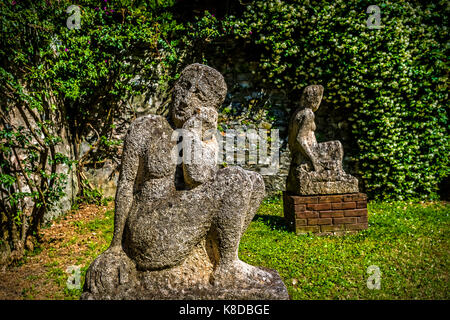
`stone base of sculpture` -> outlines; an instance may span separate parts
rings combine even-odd
[[[314,195],[337,194],[359,193],[358,182],[357,178],[342,171],[324,170],[320,172],[306,170],[301,166],[296,167],[291,165],[287,185],[287,190],[295,194],[302,195]]]
[[[289,298],[286,288],[279,275],[275,270],[264,268],[258,268],[269,273],[272,278],[257,282],[249,273],[248,278],[237,278],[230,274],[226,283],[222,282],[216,286],[211,280],[216,263],[217,250],[210,236],[196,246],[186,260],[179,265],[167,269],[148,271],[137,271],[135,264],[128,258],[124,252],[111,256],[100,255],[93,263],[87,271],[84,292],[81,298],[85,300],[190,300],[285,300]],[[100,273],[94,277],[93,273]]]
[[[317,235],[340,235],[357,232],[368,228],[367,203],[367,196],[363,193],[354,193],[334,195],[318,195],[308,196],[296,195],[285,192],[283,193],[284,215],[286,220],[291,230],[299,234],[313,233]]]

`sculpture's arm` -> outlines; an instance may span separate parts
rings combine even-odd
[[[301,146],[304,153],[310,160],[313,166],[315,171],[321,171],[322,167],[319,163],[319,159],[317,159],[312,150],[312,147],[318,142],[316,142],[313,128],[314,124],[314,115],[311,110],[307,110],[304,115],[299,127],[296,140]]]
[[[131,130],[125,138],[120,173],[116,192],[115,205],[114,228],[113,238],[110,247],[112,248],[121,246],[124,227],[133,201],[133,189],[140,161],[139,156],[139,148],[133,140],[132,141]]]
[[[185,182],[189,187],[194,187],[211,179],[217,171],[217,163],[218,145],[213,128],[213,123],[207,123],[201,117],[194,116],[185,123],[183,127],[187,133],[187,139],[183,149],[183,174]],[[205,129],[209,132],[204,133]]]

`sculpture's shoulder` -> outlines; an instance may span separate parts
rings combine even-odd
[[[170,140],[173,130],[166,118],[162,116],[158,115],[145,115],[134,120],[129,127],[127,133],[125,140],[128,144],[132,144],[137,147],[146,146],[154,140]]]
[[[303,127],[305,124],[310,122],[314,120],[315,116],[314,117],[314,113],[311,109],[307,108],[302,108],[295,111],[290,120],[289,126],[291,131],[297,132],[299,128]]]
[[[128,130],[127,135],[132,136],[146,136],[150,134],[154,135],[160,133],[160,134],[167,133],[173,131],[172,128],[165,117],[158,115],[147,115],[138,118],[132,122]]]
[[[310,120],[315,118],[314,113],[310,108],[302,108],[304,109],[300,109],[295,112],[292,119],[294,123],[295,122],[300,123],[304,121],[305,120]]]
[[[149,115],[142,116],[134,120],[131,124],[129,130],[149,130],[160,128],[166,128],[171,129],[171,127],[166,118],[160,115],[149,114]]]

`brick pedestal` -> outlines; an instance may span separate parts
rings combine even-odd
[[[284,212],[284,216],[292,230],[299,234],[304,234],[310,232],[320,235],[339,235],[351,232],[352,233],[368,228],[367,211],[367,196],[363,193],[354,193],[334,195],[323,195],[307,196],[293,195],[283,192]]]

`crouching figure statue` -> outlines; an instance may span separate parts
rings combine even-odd
[[[184,69],[175,85],[168,119],[157,115],[144,116],[132,122],[125,138],[115,203],[114,233],[110,247],[93,262],[87,271],[82,299],[288,299],[287,290],[276,271],[249,265],[238,259],[238,248],[241,237],[249,225],[265,194],[264,182],[260,174],[237,167],[217,168],[218,145],[215,134],[219,108],[225,97],[227,89],[223,76],[213,68],[199,64],[191,64]]]

